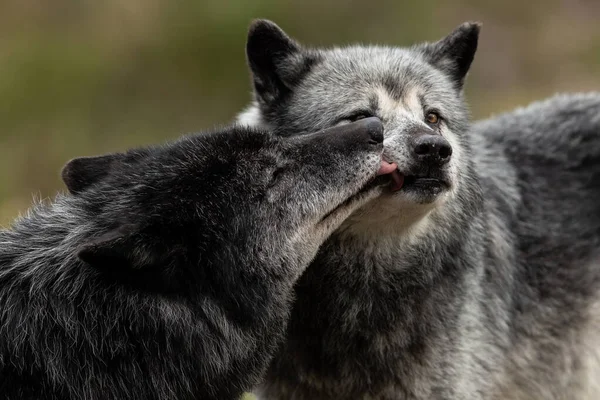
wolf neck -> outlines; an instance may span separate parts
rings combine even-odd
[[[481,233],[484,229],[481,208],[462,207],[462,203],[455,199],[434,209],[402,231],[387,230],[379,236],[371,228],[361,231],[355,230],[339,231],[325,244],[301,281],[300,286],[301,293],[325,286],[333,293],[325,295],[332,303],[325,307],[328,318],[346,321],[350,308],[357,318],[344,328],[340,327],[338,334],[345,335],[349,341],[364,330],[355,327],[368,324],[373,340],[382,332],[393,331],[404,337],[405,344],[420,340],[418,332],[426,332],[435,336],[441,331],[449,333],[453,328],[455,322],[451,316],[459,315],[456,310],[463,307],[468,297],[465,287],[467,281],[479,280],[482,272],[479,267],[484,248]],[[307,295],[321,300],[325,294],[318,292]],[[301,298],[298,308],[302,309],[307,298]],[[399,352],[405,345],[398,344]],[[348,303],[341,307],[339,301]],[[333,280],[328,284],[322,284],[328,280]],[[301,311],[303,316],[308,310]],[[382,330],[373,328],[378,325]],[[344,315],[335,315],[339,311]]]
[[[458,232],[465,236],[468,229],[469,220],[476,217],[478,211],[474,209],[465,209],[454,199],[442,204],[434,205],[416,205],[412,207],[402,207],[398,210],[389,210],[396,205],[384,204],[374,205],[372,209],[361,211],[349,218],[335,235],[341,242],[354,243],[354,252],[368,253],[372,256],[388,256],[396,261],[388,266],[393,270],[408,268],[426,269],[426,260],[439,258],[451,248],[455,247],[466,240]],[[424,261],[411,266],[409,260],[416,251]]]
[[[444,277],[451,269],[453,274],[461,275],[465,271],[470,270],[475,261],[465,256],[464,247],[468,245],[472,249],[482,248],[482,243],[470,243],[485,235],[480,233],[485,230],[481,217],[485,210],[482,189],[473,164],[469,162],[456,185],[460,190],[450,193],[430,205],[400,204],[392,198],[378,199],[349,218],[343,227],[338,230],[330,242],[335,241],[341,250],[328,246],[319,253],[322,258],[329,258],[328,252],[340,256],[344,253],[348,260],[365,260],[362,268],[357,268],[355,274],[371,274],[373,268],[382,272],[381,279],[387,282],[386,274],[391,274],[398,278],[397,284],[403,287],[418,285],[424,290],[433,282]],[[469,254],[478,253],[470,250]]]

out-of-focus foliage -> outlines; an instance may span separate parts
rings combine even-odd
[[[61,167],[71,157],[121,150],[129,146],[159,142],[179,135],[228,123],[250,99],[250,85],[245,64],[244,47],[247,27],[253,17],[269,17],[302,43],[323,46],[350,44],[355,42],[403,45],[426,40],[436,40],[465,20],[481,20],[484,24],[478,54],[468,81],[467,92],[474,116],[480,118],[562,91],[600,90],[600,3],[596,0],[508,0],[502,1],[460,0],[367,1],[347,0],[316,1],[218,0],[51,0],[5,0],[0,3],[0,223],[5,224],[30,205],[33,196],[49,197],[63,187],[58,174]]]

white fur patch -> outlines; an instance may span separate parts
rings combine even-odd
[[[389,119],[395,119],[401,116],[418,121],[423,121],[423,116],[422,106],[420,103],[417,88],[409,89],[408,91],[402,99],[398,100],[393,99],[385,88],[379,86],[375,91],[378,100],[378,104],[381,116],[384,120]]]
[[[240,125],[244,126],[259,127],[268,128],[268,125],[264,122],[260,111],[257,105],[253,104],[242,111],[236,118],[236,122]]]

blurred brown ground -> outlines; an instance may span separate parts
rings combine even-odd
[[[20,212],[28,208],[33,197],[49,197],[63,188],[59,176],[60,167],[71,157],[121,150],[129,146],[153,143],[229,122],[250,99],[250,88],[244,53],[246,29],[252,18],[263,17],[272,19],[293,36],[305,44],[326,46],[360,42],[399,45],[437,39],[465,20],[478,20],[484,23],[478,54],[468,81],[467,92],[474,118],[482,118],[563,91],[600,90],[600,0],[515,0],[493,1],[463,0],[361,1],[353,0],[305,1],[197,0],[76,0],[0,0],[0,224],[5,225]]]

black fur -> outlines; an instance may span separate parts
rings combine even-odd
[[[260,131],[236,128],[185,138],[175,143],[117,154],[71,161],[64,169],[65,182],[72,195],[59,195],[52,204],[39,204],[12,225],[12,229],[0,231],[0,398],[5,399],[70,399],[103,400],[234,399],[257,383],[282,336],[288,319],[292,287],[321,244],[349,213],[377,194],[379,181],[365,186],[379,168],[383,140],[381,123],[372,119],[303,138],[282,140]],[[355,165],[362,165],[363,173],[353,173]]]
[[[458,90],[462,89],[466,75],[467,74],[474,59],[477,48],[479,35],[481,27],[481,23],[464,23],[448,35],[439,41],[432,44],[421,45],[420,49],[431,64],[443,71],[453,80]]]
[[[61,176],[71,194],[76,194],[92,184],[99,181],[110,173],[112,165],[123,160],[124,155],[120,154],[110,154],[101,156],[76,158],[70,161],[62,170]]]
[[[301,47],[274,24],[265,20],[257,20],[250,27],[246,50],[248,64],[252,72],[253,83],[258,99],[265,103],[279,103],[283,105],[295,86],[311,68],[315,64],[319,61],[319,57],[306,51],[301,51]]]

